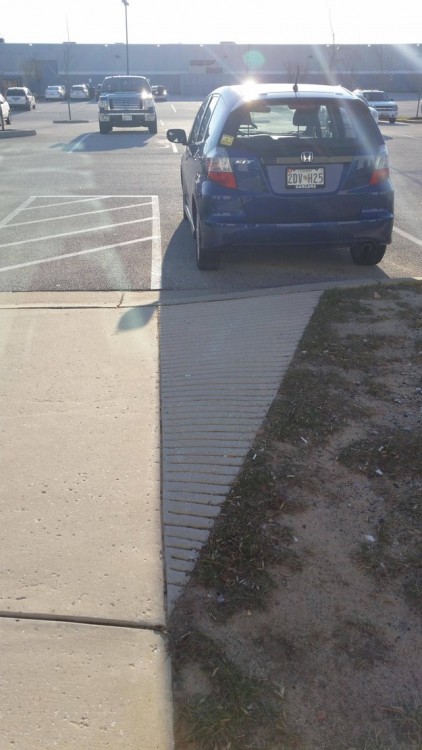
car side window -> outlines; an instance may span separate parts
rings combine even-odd
[[[193,123],[191,131],[188,139],[189,143],[195,143],[199,142],[198,136],[201,123],[204,112],[208,103],[208,98],[202,104],[198,111]]]
[[[202,142],[207,138],[208,127],[213,113],[219,99],[219,95],[213,95],[210,99],[201,122],[198,133],[198,142]]]

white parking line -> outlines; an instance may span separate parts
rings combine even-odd
[[[152,227],[153,235],[151,261],[151,290],[160,290],[162,281],[162,261],[161,238],[160,217],[158,195],[152,197]]]
[[[419,246],[422,246],[422,240],[421,240],[406,232],[396,227],[393,227],[393,231],[394,231],[405,238],[413,242]]]
[[[17,214],[23,210],[27,209],[30,204],[35,198],[35,196],[30,196],[28,199],[17,208],[9,214],[2,220],[0,222],[0,226],[6,226],[10,220],[12,220]]]
[[[49,195],[31,196],[1,221],[0,226],[14,228],[51,221],[71,219],[77,217],[93,215],[125,209],[136,209],[142,207],[151,207],[151,216],[143,218],[93,227],[50,235],[0,244],[0,248],[9,248],[63,238],[71,238],[85,233],[117,228],[139,223],[152,222],[152,234],[147,237],[139,237],[133,240],[118,242],[111,244],[15,264],[0,268],[0,273],[11,271],[93,253],[150,241],[152,246],[151,255],[151,289],[161,289],[162,279],[161,267],[162,263],[161,235],[159,202],[158,195],[98,195],[81,198],[74,195],[53,196]],[[20,213],[36,210],[42,214],[42,210],[47,208],[72,206],[76,204],[115,199],[137,199],[139,202],[117,206],[66,214],[38,219],[32,219],[11,223]],[[38,200],[43,202],[33,204]],[[49,203],[50,198],[53,202]]]
[[[61,215],[47,218],[32,220],[24,222],[17,222],[12,224],[8,224],[8,227],[28,226],[34,224],[71,218],[97,214],[126,209],[141,207],[152,205],[151,200],[147,203],[140,203],[122,206],[113,207],[91,211],[82,212],[71,214]]]
[[[148,217],[146,218],[133,220],[114,224],[104,225],[68,232],[53,235],[27,239],[8,243],[0,244],[0,248],[7,248],[15,246],[56,239],[63,237],[69,237],[90,232],[130,225],[130,224],[143,223],[147,221],[152,221],[152,217]]]
[[[0,268],[0,273],[19,269],[31,266],[44,264],[69,258],[93,253],[125,246],[157,239],[153,236],[140,238],[119,243],[114,243],[110,245],[98,247],[50,257],[5,267]]]
[[[95,195],[83,198],[73,195],[62,195],[64,196],[51,195],[32,196],[31,200],[37,199],[52,198],[56,199],[59,198],[73,199],[65,202],[63,201],[52,203],[40,204],[38,203],[34,206],[29,207],[24,204],[16,211],[23,210],[36,210],[40,208],[47,208],[59,206],[69,205],[99,200],[105,200],[113,198],[136,199],[147,199],[151,200],[152,195],[146,195],[122,194],[120,195]]]
[[[84,140],[91,136],[91,134],[89,133],[79,138],[74,144],[70,146],[66,149],[68,152],[72,152],[82,150],[81,145],[82,145]]]

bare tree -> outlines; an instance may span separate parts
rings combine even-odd
[[[332,83],[333,81],[333,73],[336,63],[339,51],[340,51],[340,46],[336,44],[335,38],[335,34],[333,25],[332,20],[331,9],[328,3],[327,4],[328,16],[331,34],[331,44],[327,45],[328,59],[328,72],[329,82]]]

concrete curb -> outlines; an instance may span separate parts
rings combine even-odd
[[[345,289],[366,286],[381,286],[401,283],[405,282],[422,281],[422,277],[397,277],[378,280],[354,280],[331,282],[319,282],[315,283],[227,292],[199,291],[145,291],[70,292],[0,292],[0,309],[23,309],[30,308],[34,309],[99,308],[104,307],[127,308],[147,306],[161,307],[219,301],[223,301],[292,294],[299,292],[322,291],[329,289],[341,288]]]
[[[67,119],[65,120],[53,120],[54,125],[55,124],[77,124],[88,123],[91,121],[86,119],[82,120],[70,119],[72,120]]]
[[[30,136],[37,135],[37,131],[32,129],[30,130],[8,130],[0,131],[0,139],[6,139],[13,138]]]

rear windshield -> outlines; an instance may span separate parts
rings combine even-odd
[[[367,107],[360,101],[324,99],[290,100],[275,99],[245,102],[229,116],[220,143],[229,145],[231,137],[235,145],[265,146],[269,148],[278,142],[287,142],[293,139],[322,141],[333,146],[346,143],[365,145],[371,150],[378,144],[382,143],[382,136]]]
[[[106,79],[102,85],[101,93],[111,93],[125,91],[140,93],[143,90],[150,91],[150,87],[147,80],[144,78],[124,77]]]
[[[6,96],[24,96],[26,93],[24,89],[22,88],[9,88],[6,93]]]

